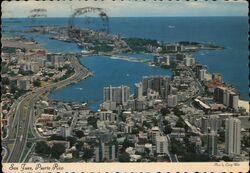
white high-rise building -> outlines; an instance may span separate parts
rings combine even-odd
[[[168,142],[166,136],[160,136],[156,138],[156,148],[157,154],[168,154]]]
[[[240,154],[241,142],[241,121],[239,119],[235,118],[227,118],[225,121],[225,150],[227,154],[231,156],[235,155],[239,155]]]
[[[178,101],[177,95],[170,95],[166,98],[169,98],[167,99],[168,107],[175,107],[177,105],[177,101]]]
[[[201,69],[199,72],[200,76],[199,74],[199,78],[201,81],[205,80],[206,75],[207,71],[206,69]]]
[[[108,86],[110,87],[105,87],[103,91],[104,102],[110,101],[112,102],[116,102],[116,104],[119,104],[126,105],[129,98],[129,87],[127,86],[122,86],[124,85],[117,87]]]
[[[152,127],[151,132],[152,130],[152,140],[153,144],[156,144],[156,141],[159,136],[160,138],[160,132],[159,127],[155,126],[156,127]]]
[[[193,57],[187,56],[183,59],[184,61],[184,65],[187,66],[191,66],[195,64],[195,59]]]
[[[141,99],[143,96],[143,86],[141,82],[140,83],[136,83],[135,86],[135,97],[139,99]]]

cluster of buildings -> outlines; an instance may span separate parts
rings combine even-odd
[[[65,75],[67,71],[71,66],[69,60],[63,55],[59,53],[49,53],[45,50],[41,48],[34,43],[21,38],[4,38],[4,48],[1,54],[2,62],[1,67],[4,68],[1,75],[2,81],[1,89],[2,95],[1,94],[2,106],[2,120],[4,125],[7,125],[8,114],[11,109],[11,107],[15,100],[26,93],[38,87],[40,87],[44,84],[48,82],[52,82],[56,79],[59,79]],[[16,43],[20,43],[17,46]]]
[[[200,77],[203,68],[193,62],[192,57],[184,57],[175,68],[180,72],[171,76],[144,76],[141,81],[135,84],[133,93],[130,92],[130,88],[124,85],[120,86],[108,86],[103,89],[103,102],[97,112],[93,112],[89,110],[86,104],[53,102],[55,111],[49,116],[47,110],[52,103],[44,107],[37,120],[36,128],[44,136],[59,135],[67,139],[67,136],[73,136],[83,143],[83,148],[87,146],[92,151],[88,161],[97,162],[134,161],[174,161],[173,155],[177,153],[172,148],[178,141],[178,147],[185,149],[182,154],[178,153],[177,159],[182,160],[188,153],[195,153],[199,155],[208,155],[211,159],[220,160],[226,157],[236,161],[247,159],[247,154],[249,147],[242,147],[242,143],[243,137],[248,135],[249,124],[243,123],[249,115],[246,112],[238,111],[238,105],[234,107],[231,105],[230,96],[233,92],[229,90],[229,105],[217,99],[217,89],[224,89],[223,92],[227,92],[225,84],[222,84],[222,80],[220,74],[212,74],[210,80],[203,81]],[[85,149],[78,149],[74,146],[62,154],[61,160],[69,159],[65,155],[75,158],[69,153],[77,149],[81,153],[79,157],[84,157]],[[200,94],[200,90],[213,80],[217,82],[213,89],[207,90]],[[217,104],[223,104],[225,108],[231,108],[224,111],[212,108]],[[186,146],[191,146],[195,148],[192,150]],[[163,113],[164,108],[168,111]],[[235,99],[232,94],[231,99]]]
[[[108,34],[107,32],[97,32],[93,30],[89,29],[82,29],[75,27],[71,28],[63,27],[35,27],[28,31],[29,32],[37,32],[46,33],[52,35],[50,39],[55,39],[67,42],[72,42],[72,41],[76,42],[78,46],[85,49],[86,50],[94,50],[97,52],[114,51],[121,51],[121,50],[125,51],[129,50],[127,43],[119,36],[117,35]]]

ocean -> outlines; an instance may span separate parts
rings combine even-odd
[[[210,43],[225,47],[225,49],[213,51],[203,50],[195,53],[194,56],[198,62],[206,66],[209,72],[214,73],[221,73],[224,81],[234,86],[240,93],[240,99],[249,100],[248,93],[248,73],[248,18],[246,17],[156,17],[138,18],[134,17],[132,18],[110,18],[109,27],[110,33],[120,34],[123,37],[131,37],[155,39],[166,42],[190,41]],[[53,92],[50,96],[51,99],[59,100],[82,101],[88,101],[92,103],[92,108],[95,109],[102,99],[102,88],[107,85],[112,85],[117,86],[122,84],[130,86],[132,93],[134,83],[140,81],[141,77],[145,75],[171,75],[171,72],[167,70],[151,67],[146,64],[132,62],[121,60],[116,60],[105,57],[100,58],[96,57],[81,58],[81,62],[94,72],[95,76],[88,79]],[[2,29],[7,31],[11,29],[20,29],[43,25],[58,26],[68,26],[68,18],[47,18],[45,19],[35,19],[32,21],[29,19],[2,19]],[[79,52],[80,50],[75,44],[52,40],[47,36],[35,34],[28,34],[13,32],[2,32],[4,36],[22,35],[34,39],[51,52]],[[97,30],[103,27],[99,19],[90,19],[94,21],[86,21],[86,19],[80,18],[75,20],[75,25],[81,27],[89,27]],[[152,58],[148,55],[145,55],[144,58]],[[141,55],[135,55],[135,57],[141,57]]]

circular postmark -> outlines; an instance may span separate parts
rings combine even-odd
[[[42,19],[47,18],[47,9],[43,8],[35,8],[37,9],[33,9],[29,11],[29,15],[26,17],[29,19],[30,23],[31,26],[36,25],[42,25],[43,23]]]
[[[80,41],[82,38],[84,34],[82,31],[82,29],[76,24],[79,24],[79,20],[76,19],[78,18],[83,17],[83,21],[80,21],[80,23],[85,21],[84,25],[87,29],[88,28],[87,26],[92,23],[96,22],[95,18],[87,16],[90,15],[97,15],[99,20],[101,23],[101,25],[99,25],[99,31],[100,31],[107,34],[109,33],[109,18],[106,12],[105,13],[105,9],[96,7],[84,7],[82,8],[76,8],[70,17],[68,23],[69,24],[68,31],[68,37],[72,40],[76,41]]]

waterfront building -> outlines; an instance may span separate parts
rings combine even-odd
[[[199,78],[201,81],[205,80],[207,71],[206,69],[201,69],[199,72]]]
[[[137,83],[135,85],[135,98],[141,99],[142,97],[143,99],[143,86],[141,82]]]
[[[222,78],[221,74],[217,73],[213,73],[212,75],[212,79],[217,81],[218,82],[222,83],[220,82],[222,82]]]
[[[184,51],[184,47],[182,45],[176,44],[167,44],[166,47],[166,51],[169,52],[180,52]]]
[[[223,90],[223,103],[225,106],[229,106],[229,104],[230,94],[228,90]]]
[[[116,158],[115,145],[107,143],[101,143],[95,147],[95,162],[108,161],[115,161]]]
[[[173,107],[177,106],[178,99],[177,95],[169,95],[167,99],[168,107]]]
[[[144,76],[142,81],[143,89],[143,95],[146,95],[148,93],[148,89],[151,89],[159,93],[159,94],[162,98],[166,98],[168,94],[169,84],[171,79],[169,78],[171,77],[155,76]]]
[[[159,127],[155,126],[156,127],[152,127],[151,132],[152,137],[151,135],[152,141],[152,142],[155,146],[157,138],[160,137],[160,132]]]
[[[210,131],[207,135],[207,151],[209,156],[212,156],[217,155],[217,136],[216,132],[212,131]]]
[[[48,53],[48,61],[50,61],[55,68],[62,67],[64,64],[64,59],[61,53]]]
[[[124,85],[117,87],[108,86],[110,87],[105,87],[103,91],[103,94],[104,102],[110,101],[112,102],[116,102],[116,104],[125,105],[126,105],[129,98],[129,87],[127,86],[122,86]]]
[[[176,60],[183,61],[183,60],[186,56],[186,54],[184,53],[177,53],[176,56]]]
[[[187,66],[191,66],[195,64],[195,59],[194,58],[190,56],[186,56],[183,60],[184,61],[184,65]]]
[[[237,110],[238,110],[239,95],[233,92],[231,92],[229,98],[229,106],[234,109]]]
[[[207,81],[211,81],[212,79],[212,75],[210,73],[206,72],[204,80]]]
[[[164,56],[163,57],[161,56],[155,56],[154,59],[154,63],[159,64],[170,65],[170,56],[168,55]]]
[[[225,152],[230,156],[238,155],[240,154],[241,144],[241,121],[239,119],[230,117],[225,120]]]
[[[196,64],[195,67],[195,72],[197,77],[199,77],[200,73],[200,70],[204,68],[203,67],[201,64]]]
[[[156,150],[157,154],[161,154],[164,155],[168,154],[168,142],[166,136],[160,136],[156,138]]]
[[[224,87],[217,87],[216,89],[215,87],[214,93],[214,97],[215,101],[218,101],[216,102],[221,103],[228,107],[230,107],[236,110],[238,109],[239,94],[237,93],[236,93],[228,88]]]

